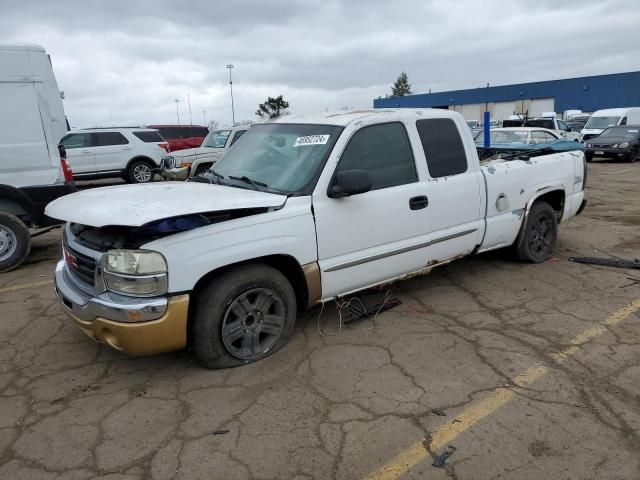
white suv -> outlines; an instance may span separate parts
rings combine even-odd
[[[120,177],[131,183],[146,183],[152,180],[159,167],[161,158],[167,154],[168,144],[157,130],[142,128],[94,128],[73,131],[63,137],[60,142],[65,147],[67,154],[67,160],[71,166],[76,180],[116,177]]]

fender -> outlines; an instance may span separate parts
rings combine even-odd
[[[34,222],[38,220],[42,213],[38,211],[38,207],[26,194],[19,189],[13,186],[0,184],[0,201],[5,200],[18,204],[30,218]]]
[[[561,184],[544,187],[536,191],[535,193],[528,201],[525,205],[523,218],[518,235],[516,241],[513,245],[520,245],[523,239],[523,234],[528,220],[528,216],[532,206],[535,202],[538,199],[546,194],[556,191],[562,192],[562,193],[566,198],[566,193],[564,189]],[[562,210],[560,214],[562,217]]]

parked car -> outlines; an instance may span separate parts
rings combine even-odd
[[[55,284],[60,304],[80,328],[93,338],[129,354],[147,354],[183,348],[188,344],[206,367],[218,368],[249,364],[277,351],[287,343],[300,309],[419,273],[472,253],[511,247],[523,262],[544,262],[553,254],[559,226],[584,208],[585,159],[582,152],[557,153],[529,159],[498,160],[481,167],[468,126],[459,113],[437,109],[388,109],[332,112],[288,116],[251,127],[244,136],[211,170],[193,181],[90,189],[55,201],[46,208],[49,215],[68,221],[63,238],[64,258],[56,265]]]
[[[66,149],[67,157],[73,171],[74,179],[79,180],[119,177],[130,183],[146,183],[153,180],[154,174],[158,171],[162,157],[167,154],[168,144],[158,131],[153,129],[131,127],[115,128],[97,128],[76,130],[65,135],[60,142]]]
[[[607,158],[618,159],[630,162],[640,159],[640,126],[618,126],[607,128],[598,136],[589,140],[586,145],[585,154],[587,161],[591,161],[595,158]]]
[[[186,180],[187,178],[195,176],[205,172],[220,158],[224,155],[231,146],[246,132],[250,125],[238,125],[233,127],[210,132],[200,147],[173,152],[169,155],[162,157],[161,174],[162,178],[169,180]]]
[[[479,120],[467,120],[466,122],[470,129],[474,130],[475,129],[481,128],[481,124]]]
[[[566,139],[578,141],[580,134],[578,131],[574,131],[563,121],[555,117],[534,117],[525,119],[523,126],[542,128],[554,131],[557,135]]]
[[[549,144],[563,138],[555,132],[544,128],[522,127],[503,127],[501,128],[495,128],[490,130],[490,141],[491,145],[507,145],[516,143],[527,144]],[[479,132],[475,138],[476,144],[482,145],[484,141],[483,132]]]
[[[633,107],[629,108],[616,108],[599,110],[593,113],[580,133],[580,141],[586,141],[598,136],[607,128],[615,126],[640,125],[640,107]]]
[[[197,125],[148,125],[147,128],[157,129],[163,137],[168,143],[171,152],[198,147],[202,144],[209,131],[208,127]]]
[[[541,128],[523,127],[503,127],[490,130],[490,144],[489,148],[484,148],[484,136],[482,131],[475,137],[475,141],[478,148],[478,152],[481,160],[491,157],[498,154],[505,155],[520,153],[542,148],[556,152],[572,151],[577,150],[584,150],[584,144],[561,137],[555,131]]]
[[[62,223],[44,214],[45,206],[51,201],[75,190],[71,170],[57,147],[59,139],[66,133],[66,121],[61,97],[49,57],[43,47],[36,45],[4,45],[0,46],[0,272],[6,272],[19,266],[28,256],[31,248],[31,229]]]

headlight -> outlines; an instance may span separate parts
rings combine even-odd
[[[629,143],[627,142],[623,142],[618,145],[618,148],[627,148],[629,145]]]
[[[159,252],[140,250],[110,250],[103,257],[102,263],[105,285],[108,290],[125,295],[138,296],[154,296],[166,294],[167,289],[167,268],[165,259]]]
[[[591,148],[592,146],[592,144],[588,143],[586,145],[587,148]]]
[[[166,168],[172,168],[174,165],[175,161],[175,157],[173,156],[163,156],[161,160]]]

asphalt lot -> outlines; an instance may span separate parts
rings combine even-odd
[[[58,230],[34,239],[33,252],[22,269],[0,276],[0,478],[5,479],[305,479],[470,479],[637,480],[640,476],[640,271],[576,264],[566,260],[570,255],[605,256],[632,259],[640,256],[640,164],[594,163],[589,165],[588,208],[561,228],[556,256],[542,265],[519,264],[498,253],[467,258],[388,288],[403,304],[370,320],[339,328],[335,304],[311,310],[298,324],[290,345],[260,363],[229,370],[207,371],[195,364],[187,351],[134,360],[93,342],[69,323],[55,301],[51,283],[53,266],[60,252]],[[441,469],[430,465],[450,444],[457,449]]]

